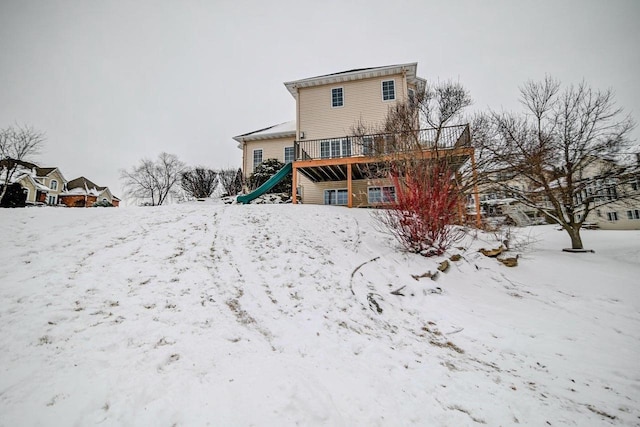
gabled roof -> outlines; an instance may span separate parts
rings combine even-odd
[[[94,188],[100,191],[104,190],[107,187],[101,187],[97,185],[88,179],[82,176],[67,182],[67,189],[70,190],[76,188],[78,188],[85,189],[83,188],[92,189]]]
[[[370,78],[390,75],[402,73],[406,73],[408,83],[413,84],[420,88],[424,87],[427,81],[416,76],[417,63],[401,64],[376,67],[354,69],[345,71],[318,76],[284,83],[287,88],[294,98],[297,98],[297,89],[300,88],[317,86]]]
[[[78,195],[89,195],[98,197],[105,192],[109,193],[112,199],[116,199],[119,201],[120,199],[114,196],[107,186],[99,186],[94,183],[85,177],[82,176],[67,182],[67,191],[60,194],[61,196]]]
[[[12,181],[15,182],[19,182],[20,180],[25,179],[31,182],[34,187],[35,188],[43,192],[47,193],[52,190],[51,189],[35,180],[30,174],[26,173],[23,173],[19,175]]]
[[[286,122],[275,125],[233,137],[233,139],[240,143],[247,141],[255,140],[272,139],[290,136],[295,136],[296,132],[296,120]]]

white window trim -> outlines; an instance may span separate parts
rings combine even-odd
[[[348,188],[331,188],[327,189],[323,189],[323,204],[327,206],[344,206],[348,205]],[[336,204],[326,204],[325,201],[326,200],[325,195],[327,191],[335,191],[336,193]],[[338,199],[337,192],[339,191],[343,191],[347,192],[347,202],[343,204],[339,203],[337,203]]]
[[[252,157],[251,159],[252,171],[255,171],[257,167],[260,164],[264,161],[264,150],[261,148],[256,148],[252,150]],[[261,153],[261,161],[257,166],[255,163],[255,153],[256,151],[260,151]]]
[[[396,100],[397,98],[397,91],[395,81],[395,79],[389,79],[387,80],[383,80],[381,83],[381,97],[383,102],[392,102]],[[395,96],[391,99],[384,100],[384,83],[386,83],[387,82],[393,82],[394,95]]]
[[[334,87],[332,88],[331,89],[331,105],[332,109],[335,108],[343,108],[345,104],[345,94],[344,87]],[[340,89],[342,93],[342,105],[334,106],[333,103],[333,90],[335,90],[336,89]]]
[[[50,188],[55,191],[58,191],[58,181],[54,179],[51,179],[50,182],[49,188]],[[53,183],[57,184],[56,185],[56,188],[52,188]]]
[[[354,156],[352,142],[349,138],[342,138],[334,138],[322,140],[320,142],[320,155],[322,159],[345,158]],[[323,144],[328,144],[328,156],[323,156]],[[339,145],[337,153],[334,153],[334,145],[337,141]]]
[[[397,195],[395,191],[395,187],[392,185],[373,185],[367,187],[367,203],[370,205],[383,205],[392,203],[396,201],[397,201]],[[394,190],[394,200],[392,201],[383,201],[385,200],[373,202],[370,199],[370,190],[374,188],[380,188],[382,198],[384,197],[383,194],[385,188],[393,188]]]
[[[295,162],[295,151],[294,146],[285,146],[283,149],[283,157],[285,165],[287,162],[287,158],[286,153],[287,149],[291,149],[293,153],[292,163],[294,160]]]

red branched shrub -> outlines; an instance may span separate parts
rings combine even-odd
[[[436,161],[419,161],[403,166],[402,174],[397,170],[390,174],[394,184],[396,196],[395,201],[390,203],[387,209],[378,210],[376,218],[383,227],[394,236],[407,251],[429,256],[439,255],[443,253],[456,241],[462,236],[461,230],[454,226],[456,221],[459,197],[455,181],[453,181],[451,169],[447,167],[447,162],[443,160]]]

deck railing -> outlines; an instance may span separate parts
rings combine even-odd
[[[385,133],[310,140],[299,140],[294,143],[295,161],[355,157],[373,157],[381,155],[405,152],[417,150],[434,150],[460,148],[470,146],[470,133],[468,125],[447,126],[439,129],[432,128],[393,133]]]

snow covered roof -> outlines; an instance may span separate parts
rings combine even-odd
[[[375,67],[355,69],[329,74],[287,82],[284,83],[288,90],[294,98],[297,98],[297,88],[310,87],[363,79],[391,75],[406,72],[407,82],[418,87],[424,87],[427,80],[417,77],[416,73],[417,69],[417,63],[410,63]]]
[[[67,182],[67,187],[70,191],[70,189],[79,188],[90,188],[88,189],[94,188],[98,190],[102,190],[106,188],[107,187],[101,187],[97,185],[88,179],[82,176]]]
[[[272,139],[290,136],[295,136],[296,130],[296,120],[286,122],[282,123],[240,135],[233,137],[233,139],[240,143],[246,141],[266,139]]]
[[[59,195],[63,196],[78,195],[83,195],[94,196],[98,197],[106,192],[108,192],[111,197],[115,198],[112,194],[108,187],[103,186],[99,186],[94,183],[85,177],[81,176],[68,182],[67,185],[67,190]]]
[[[87,189],[80,187],[76,187],[60,194],[60,196],[64,196],[81,195],[99,196],[100,192],[100,191],[95,188]]]
[[[9,180],[13,183],[18,182],[23,179],[30,181],[35,188],[43,192],[46,192],[53,191],[48,187],[35,180],[29,172],[25,172],[23,171],[14,175],[13,179]]]

